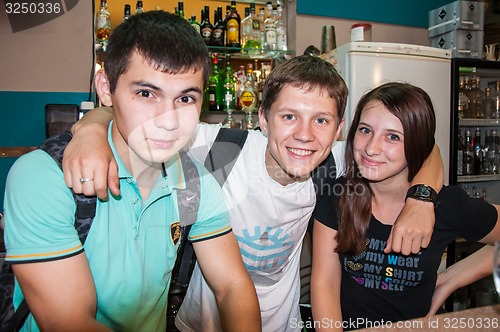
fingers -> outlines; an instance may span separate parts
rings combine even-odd
[[[108,182],[109,188],[111,192],[114,196],[118,196],[120,193],[119,184],[118,171],[118,167],[116,162],[113,158],[109,164],[108,175]]]
[[[389,253],[391,252],[400,253],[404,255],[417,254],[422,248],[426,248],[429,244],[431,236],[427,234],[422,235],[420,232],[416,232],[412,229],[406,229],[402,230],[401,228],[393,228],[389,236],[384,252]]]
[[[398,246],[393,245],[393,236],[394,238],[393,232],[394,228],[391,228],[391,231],[387,241],[386,246],[384,249],[384,253],[388,254],[389,253],[392,251],[396,252],[400,252],[393,249]]]
[[[108,197],[107,183],[108,179],[107,173],[107,169],[102,167],[98,167],[94,169],[94,175],[93,188],[89,188],[89,190],[93,189],[95,194],[99,199],[106,200]]]

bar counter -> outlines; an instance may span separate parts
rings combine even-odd
[[[411,332],[415,331],[422,332],[430,331],[434,332],[439,331],[500,331],[500,304],[476,308],[436,315],[429,318],[421,318],[393,323],[385,326],[380,326],[363,329],[357,331],[369,332],[374,331],[406,331]]]

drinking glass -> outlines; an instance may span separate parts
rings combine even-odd
[[[500,294],[500,240],[495,242],[494,253],[494,260],[493,271],[494,281],[496,288],[497,294]]]

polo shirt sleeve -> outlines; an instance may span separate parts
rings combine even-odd
[[[52,158],[46,153],[40,150],[36,150],[19,158],[11,168],[7,177],[4,205],[5,211],[5,238],[7,251],[5,260],[15,263],[37,262],[64,258],[82,252],[83,249],[74,225],[75,204],[71,190],[65,185],[62,171]]]
[[[221,188],[213,176],[202,166],[198,163],[196,163],[200,176],[200,203],[197,220],[192,226],[188,237],[191,242],[195,242],[209,239],[229,233],[231,230],[226,203]]]

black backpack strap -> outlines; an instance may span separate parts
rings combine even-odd
[[[240,153],[248,135],[248,131],[232,128],[221,128],[206,158],[204,165],[213,175],[221,187],[222,187],[233,167]]]
[[[333,190],[334,185],[335,185],[337,170],[334,157],[331,151],[327,158],[311,173],[311,177],[313,182],[316,194],[316,201],[326,192]],[[312,234],[314,218],[311,216],[308,226],[308,231],[312,241]]]
[[[91,226],[96,210],[96,206],[97,200],[96,196],[88,197],[81,194],[78,195],[73,193],[76,206],[75,217],[75,227],[78,233],[82,245],[84,244]],[[62,169],[62,162],[64,151],[72,137],[71,133],[68,130],[59,134],[53,136],[44,141],[38,148],[44,151],[51,156],[58,166]],[[5,331],[18,331],[23,325],[30,312],[27,302],[23,299],[22,301],[10,320],[10,324]],[[13,311],[12,297],[13,293],[14,277],[12,270],[12,268],[8,262],[3,264],[8,264],[9,272],[12,276],[12,294],[9,294],[12,307],[9,310]]]

